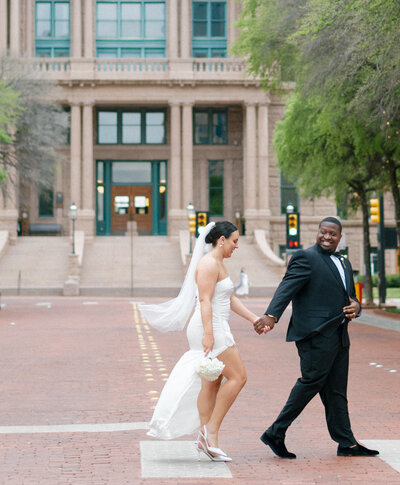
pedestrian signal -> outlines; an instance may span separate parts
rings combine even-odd
[[[300,245],[300,217],[299,213],[289,213],[286,217],[286,243],[287,249],[299,249]]]
[[[373,223],[379,223],[380,221],[380,202],[378,198],[374,198],[369,200],[370,208],[370,221]]]
[[[197,238],[199,235],[199,228],[204,227],[208,224],[209,220],[209,213],[205,211],[196,211],[196,229],[195,233]]]

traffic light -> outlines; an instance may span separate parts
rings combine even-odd
[[[196,217],[195,213],[191,213],[189,216],[189,230],[190,234],[195,234],[196,232]]]
[[[380,221],[380,203],[379,198],[374,198],[369,200],[370,208],[370,221],[374,223],[379,223]]]
[[[299,249],[300,245],[300,213],[288,213],[286,216],[286,243],[287,249]]]
[[[199,235],[199,228],[207,225],[209,221],[209,213],[205,211],[196,211],[196,229],[195,233],[197,238]]]

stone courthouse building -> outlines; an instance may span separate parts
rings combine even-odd
[[[257,228],[265,230],[267,242],[276,254],[280,255],[285,244],[285,207],[291,201],[301,213],[301,243],[305,246],[314,243],[317,223],[321,217],[338,213],[334,202],[326,199],[300,200],[294,188],[278,171],[272,145],[274,125],[283,115],[284,102],[262,90],[258,81],[247,74],[244,60],[232,57],[230,49],[238,34],[235,24],[240,12],[240,3],[233,0],[0,0],[0,49],[14,57],[31,59],[35,71],[44,78],[56,80],[60,87],[58,102],[70,113],[69,145],[61,148],[68,160],[58,168],[50,198],[46,198],[34,187],[22,188],[0,207],[0,225],[15,234],[18,220],[25,219],[23,227],[60,227],[63,235],[70,233],[69,206],[74,202],[78,209],[76,228],[85,232],[85,237],[123,235],[130,218],[135,217],[139,234],[178,236],[179,230],[188,228],[187,205],[192,202],[196,210],[209,211],[211,219],[240,220],[241,226],[250,237]],[[355,267],[363,272],[361,217],[344,222],[346,238],[345,244]],[[394,254],[389,259],[389,271],[394,272]],[[388,202],[388,216],[392,213]]]

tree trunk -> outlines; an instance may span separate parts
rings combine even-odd
[[[365,267],[364,284],[364,297],[366,304],[372,304],[373,302],[372,278],[371,271],[371,249],[369,223],[368,200],[366,191],[364,185],[360,182],[357,186],[357,192],[360,198],[361,203],[363,226],[363,243],[364,263]]]
[[[388,169],[389,175],[392,194],[394,202],[395,214],[396,226],[398,241],[400,241],[400,194],[398,185],[399,183],[397,179],[397,168],[394,161],[390,161],[388,165]]]

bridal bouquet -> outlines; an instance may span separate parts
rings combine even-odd
[[[225,366],[218,358],[202,357],[195,365],[195,369],[197,373],[200,377],[210,381],[216,380],[221,374]]]

